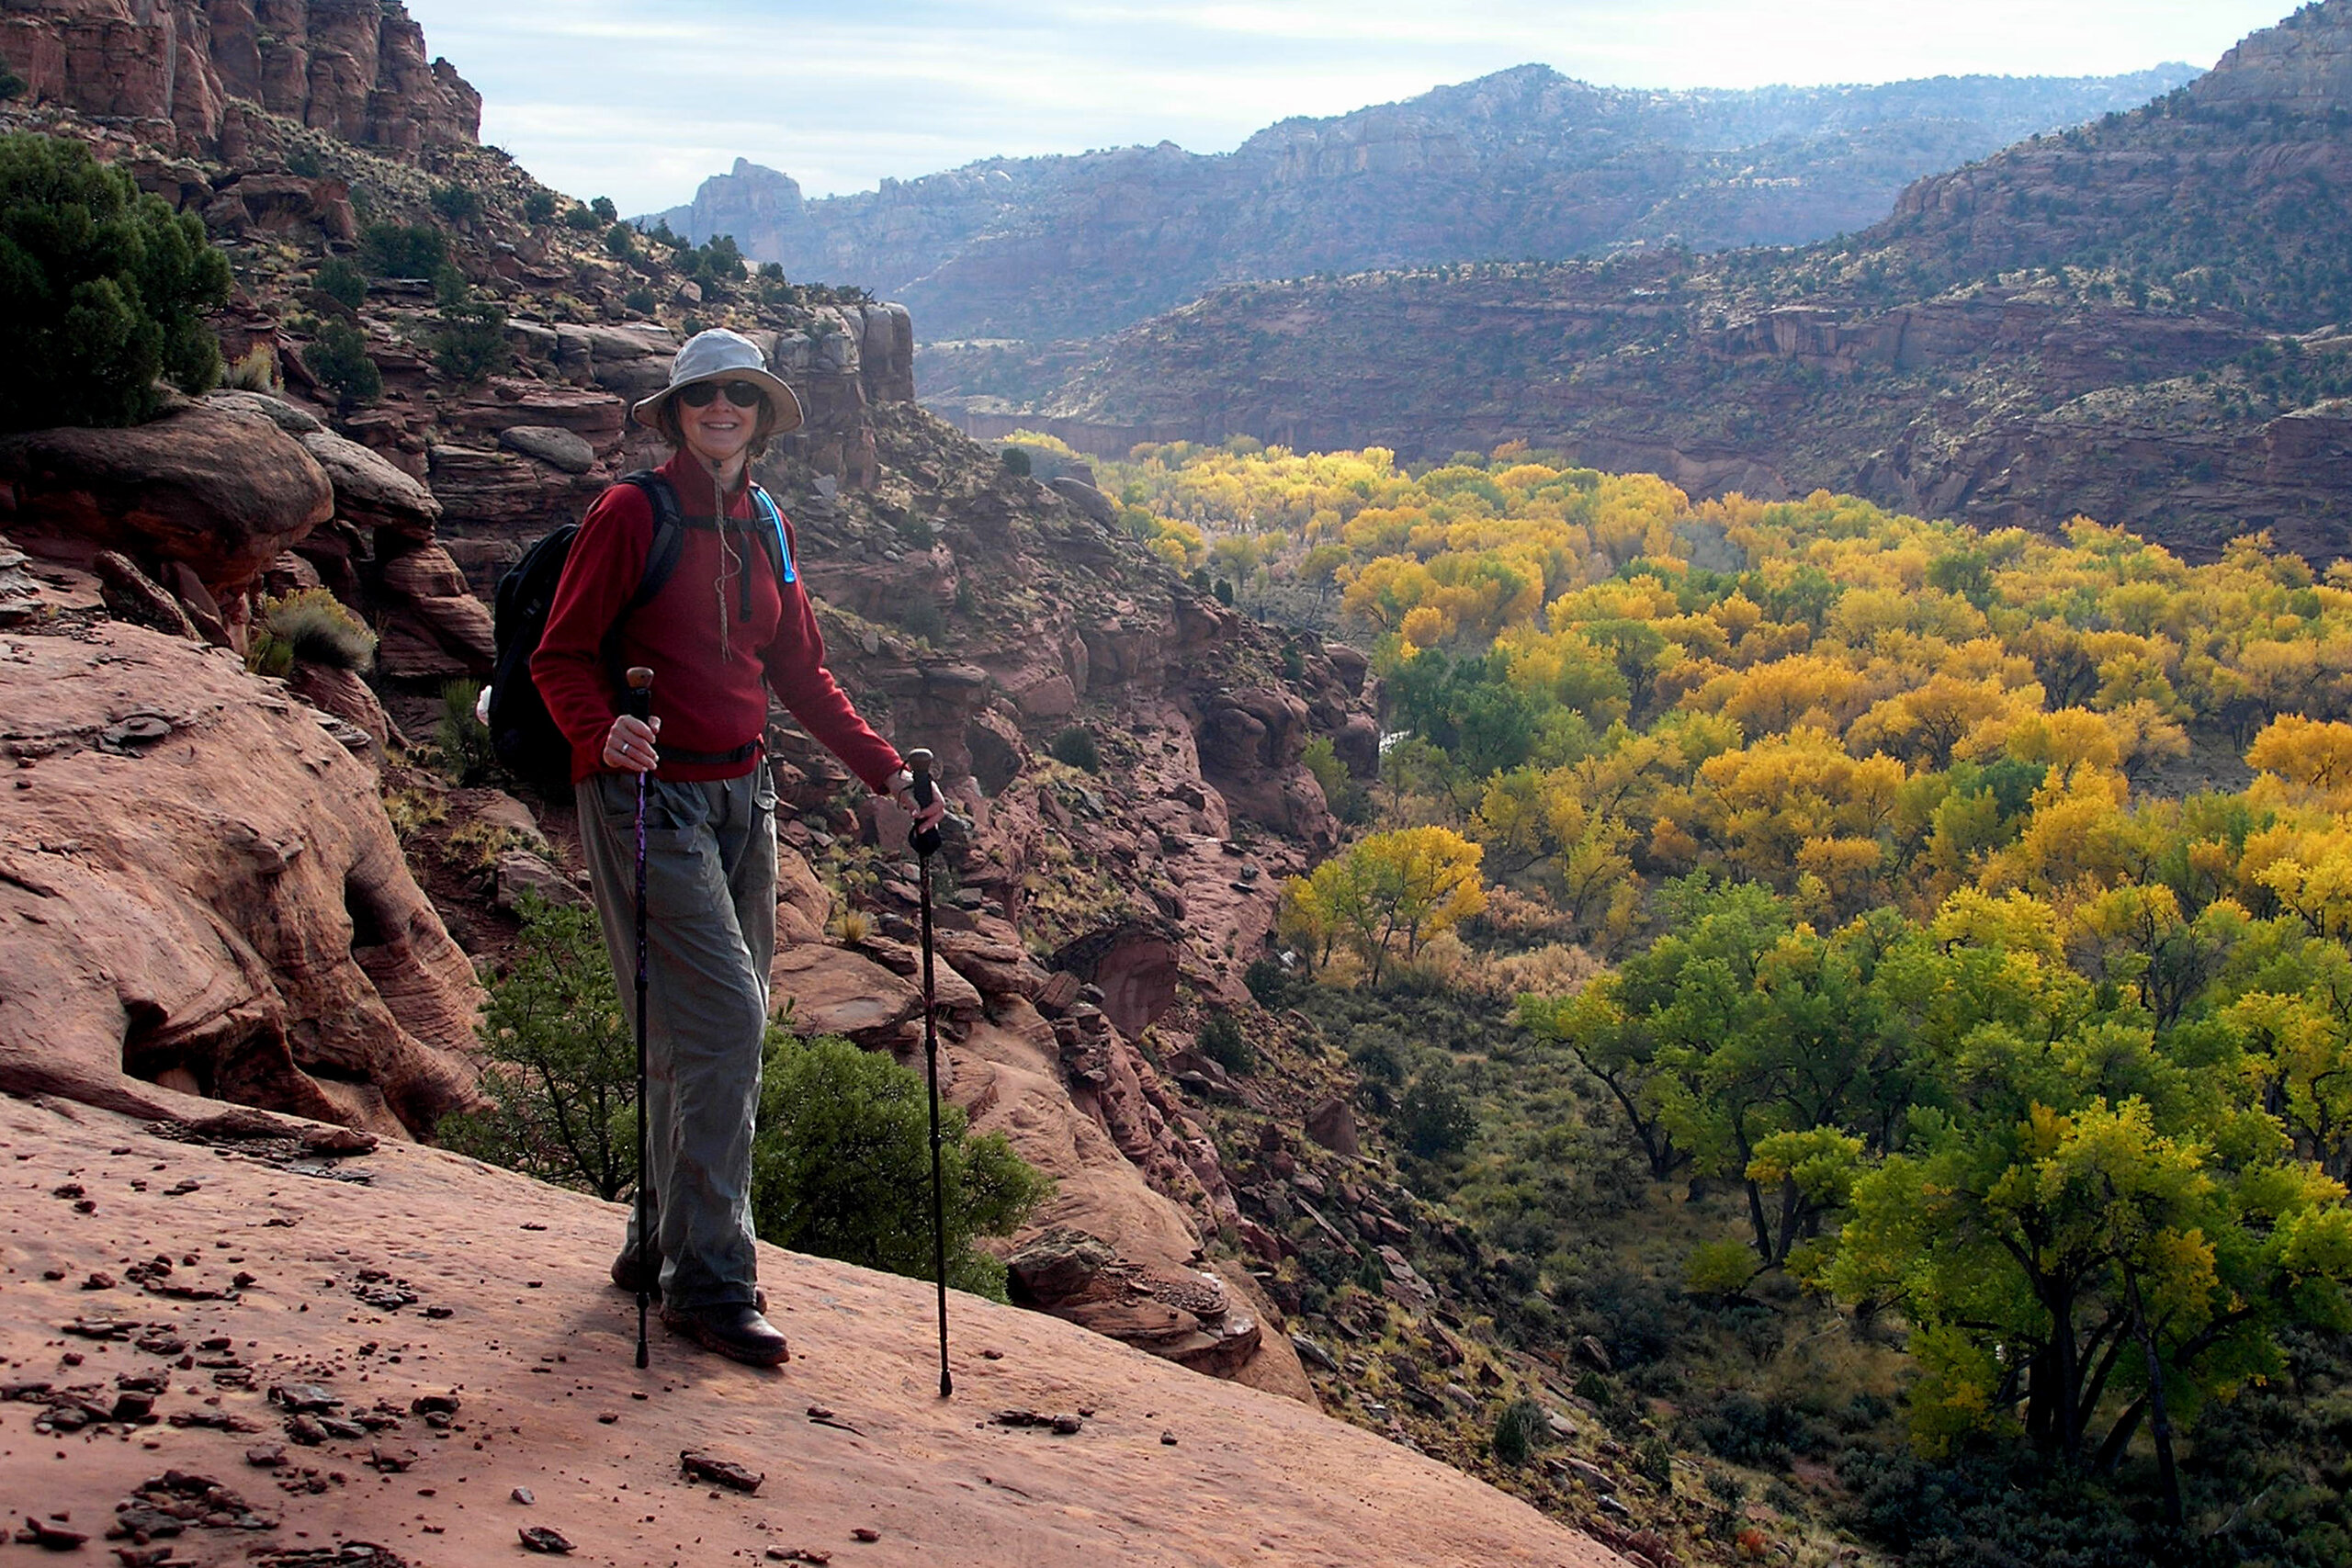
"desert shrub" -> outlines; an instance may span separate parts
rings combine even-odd
[[[1661,1495],[1672,1495],[1674,1485],[1672,1449],[1663,1438],[1653,1434],[1643,1438],[1634,1445],[1634,1467],[1636,1472],[1654,1485]]]
[[[276,351],[268,343],[256,342],[244,355],[229,365],[222,378],[222,384],[237,389],[276,394],[282,389]]]
[[[1685,1286],[1692,1294],[1702,1296],[1730,1296],[1744,1292],[1758,1272],[1755,1252],[1745,1243],[1731,1239],[1716,1239],[1697,1244],[1685,1261]]]
[[[1398,1131],[1410,1153],[1424,1159],[1438,1160],[1463,1152],[1478,1131],[1476,1111],[1451,1073],[1434,1068],[1421,1074],[1407,1089],[1398,1106]]]
[[[1723,1389],[1685,1418],[1684,1435],[1719,1458],[1736,1463],[1758,1467],[1785,1468],[1792,1452],[1808,1451],[1816,1447],[1803,1414],[1783,1400],[1763,1400],[1743,1389]]]
[[[1308,742],[1301,760],[1316,778],[1334,816],[1343,823],[1358,824],[1370,820],[1373,804],[1369,793],[1355,782],[1345,764],[1339,759],[1333,743],[1328,737],[1318,737]],[[1295,653],[1295,648],[1285,651]]]
[[[1497,1461],[1515,1468],[1524,1465],[1551,1435],[1543,1405],[1524,1396],[1510,1403],[1498,1416],[1492,1438],[1492,1449]]]
[[[28,85],[4,63],[0,63],[0,102],[11,101],[23,94]]]
[[[526,892],[521,932],[506,974],[492,982],[479,1032],[490,1063],[481,1081],[486,1104],[443,1119],[436,1133],[444,1145],[460,1153],[612,1201],[632,1189],[636,1179],[635,1032],[619,1002],[595,913],[587,908],[550,905]]]
[[[1204,1053],[1230,1073],[1244,1075],[1253,1072],[1257,1065],[1256,1052],[1248,1041],[1239,1022],[1230,1011],[1220,1009],[1206,1014],[1197,1033],[1197,1042]]]
[[[343,670],[364,671],[372,664],[379,639],[359,616],[323,587],[300,590],[282,597],[265,600],[259,625],[249,643],[248,663],[262,673],[280,674],[296,660]]]
[[[473,299],[471,287],[464,272],[452,263],[446,263],[433,274],[432,281],[436,305],[445,309],[468,303]]]
[[[900,627],[911,635],[934,644],[944,636],[946,629],[945,615],[936,602],[928,593],[917,593],[908,597],[897,611],[896,618]]]
[[[654,294],[650,288],[640,287],[629,290],[624,297],[624,303],[627,309],[639,316],[651,316],[656,310],[658,302]]]
[[[1229,607],[1235,603],[1235,591],[1233,583],[1226,578],[1218,578],[1214,581],[1212,588],[1213,595],[1220,604]]]
[[[399,840],[406,845],[426,828],[447,820],[447,805],[439,795],[422,790],[402,788],[386,793],[382,802],[386,816]]]
[[[1090,773],[1099,772],[1101,761],[1098,744],[1091,731],[1081,726],[1069,726],[1052,738],[1047,749],[1050,755],[1069,766]]]
[[[216,336],[202,318],[229,297],[230,269],[193,214],[176,214],[159,197],[139,192],[126,173],[96,164],[81,143],[27,133],[0,137],[0,293],[9,303],[0,317],[0,430],[62,424],[125,425],[153,416],[159,377],[193,394],[213,387],[222,367]]]
[[[1244,983],[1253,998],[1261,1006],[1271,1009],[1290,1005],[1297,983],[1278,959],[1271,955],[1263,955],[1253,961],[1245,971]]]
[[[382,392],[381,374],[368,351],[365,334],[357,328],[341,321],[322,322],[305,359],[311,370],[347,405],[375,400]]]
[[[437,186],[431,195],[430,202],[434,211],[446,220],[454,223],[469,222],[480,218],[484,208],[479,193],[469,186],[458,183],[450,183]]]
[[[494,753],[491,733],[474,713],[481,691],[480,682],[463,679],[448,682],[442,691],[442,711],[436,724],[436,741],[441,755],[443,771],[461,787],[477,787],[498,778],[503,773]]]
[[[591,200],[589,208],[593,215],[601,222],[609,224],[617,219],[617,209],[615,204],[609,197],[601,196]]]
[[[503,307],[488,301],[469,301],[445,305],[439,313],[441,325],[434,333],[433,352],[435,367],[453,379],[471,384],[506,368],[512,357],[505,333],[506,313]]]
[[[356,310],[365,301],[368,290],[368,276],[361,268],[346,258],[335,257],[325,262],[315,272],[311,284],[317,290],[349,309]]]
[[[618,259],[628,259],[637,254],[637,231],[627,223],[616,222],[611,224],[605,234],[605,246],[607,254]]]
[[[528,193],[524,203],[524,214],[526,220],[535,225],[546,224],[554,219],[559,209],[560,202],[556,193],[543,188],[535,188]]]
[[[1008,472],[1017,476],[1027,477],[1032,474],[1033,465],[1031,455],[1025,449],[1015,446],[1009,446],[1002,449],[1001,458],[1002,466]]]
[[[576,231],[586,232],[601,228],[605,220],[586,205],[579,205],[569,209],[564,216],[564,222],[566,227]]]
[[[367,224],[360,235],[360,264],[373,277],[430,278],[447,260],[447,241],[440,231],[427,225],[409,226],[389,221]]]
[[[777,1031],[767,1044],[754,1148],[752,1202],[757,1234],[772,1243],[910,1277],[929,1278],[933,1268],[930,1126],[925,1083],[915,1072],[836,1036],[802,1040]],[[1005,1295],[1005,1266],[972,1246],[978,1237],[1012,1234],[1050,1192],[1052,1182],[1021,1160],[1001,1133],[971,1137],[960,1108],[941,1107],[942,1160],[949,1284],[1001,1301]]]

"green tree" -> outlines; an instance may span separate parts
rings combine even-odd
[[[2352,1269],[2352,1217],[2340,1185],[2296,1159],[2275,1123],[2232,1102],[2216,1075],[2165,1062],[2146,1034],[2098,1020],[2053,1043],[1985,1025],[1971,1035],[1971,1104],[1916,1116],[1911,1147],[1860,1178],[1827,1281],[1845,1299],[1901,1306],[1922,1372],[1909,1397],[1915,1434],[1933,1451],[1981,1434],[2022,1436],[2044,1459],[2087,1471],[2113,1471],[2143,1423],[2154,1436],[2170,1517],[2178,1520],[2170,1434],[2200,1401],[2278,1369],[2277,1330],[2296,1320],[2346,1326]],[[2110,1099],[2100,1085],[2134,1080],[2146,1091]]]
[[[368,276],[362,269],[345,257],[334,257],[322,264],[313,275],[313,288],[347,310],[356,310],[364,303],[368,291]]]
[[[366,338],[359,329],[343,321],[324,321],[304,360],[319,379],[337,393],[340,401],[346,405],[372,401],[382,393],[381,374],[368,351]]]
[[[23,133],[0,137],[0,430],[64,424],[124,425],[153,416],[159,377],[193,394],[215,385],[222,365],[217,340],[203,317],[229,297],[230,269],[193,214],[176,214],[158,197],[140,193],[125,172],[97,164],[81,142]]]
[[[447,261],[447,241],[440,231],[425,225],[411,226],[390,222],[375,222],[364,227],[360,236],[360,263],[373,277],[431,278]]]
[[[434,334],[434,360],[441,372],[461,382],[473,383],[506,368],[512,356],[505,334],[506,313],[503,307],[490,301],[471,300],[445,306],[439,312],[441,323]]]
[[[753,1160],[752,1203],[756,1227],[763,1239],[792,1248],[916,1278],[932,1277],[933,1255],[927,1089],[920,1075],[837,1036],[801,1040],[778,1032],[772,1033],[765,1059]],[[1005,1297],[1005,1266],[972,1245],[977,1237],[1012,1234],[1049,1194],[1053,1183],[1020,1159],[1001,1133],[970,1137],[960,1108],[941,1107],[948,1282],[1001,1302]]]
[[[633,1025],[623,1016],[595,913],[587,908],[553,905],[526,894],[521,931],[508,972],[492,985],[480,1032],[490,1065],[483,1077],[484,1107],[443,1119],[437,1134],[447,1147],[613,1201],[633,1188],[636,1178],[636,1061]]]

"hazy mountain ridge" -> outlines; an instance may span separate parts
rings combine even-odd
[[[2346,547],[2343,477],[2352,470],[2352,346],[2338,324],[2351,319],[2352,0],[2328,0],[2249,38],[2203,78],[2153,103],[1917,182],[1871,230],[1794,253],[1625,255],[1600,264],[1448,268],[1228,288],[1130,331],[1053,392],[1008,414],[1105,447],[1135,434],[1216,439],[1234,431],[1317,446],[1376,442],[1421,457],[1520,438],[1606,467],[1654,468],[1702,493],[1852,489],[1887,504],[1990,523],[2059,524],[2078,512],[2142,529],[2198,558],[2243,530],[2271,526],[2290,547],[2330,558]],[[1040,367],[997,366],[1007,388]]]
[[[1940,78],[1881,85],[1669,92],[1597,88],[1527,64],[1408,99],[1326,118],[1287,118],[1253,135],[1230,154],[1193,154],[1170,142],[1062,156],[991,160],[854,195],[806,200],[790,178],[745,161],[704,183],[694,202],[651,216],[695,238],[731,232],[751,256],[781,263],[790,276],[856,281],[910,303],[931,338],[1067,339],[1113,331],[1223,282],[1465,260],[1594,254],[1620,245],[1673,241],[1698,248],[1815,240],[1883,217],[1905,182],[2039,131],[2136,105],[2189,77],[2185,64],[2109,78]]]

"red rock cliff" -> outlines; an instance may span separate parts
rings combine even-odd
[[[0,60],[26,81],[30,100],[62,104],[89,115],[169,122],[205,150],[215,149],[235,128],[234,100],[248,101],[350,141],[410,155],[432,145],[477,141],[481,98],[445,60],[427,60],[422,30],[399,5],[369,0],[14,0],[0,21]]]

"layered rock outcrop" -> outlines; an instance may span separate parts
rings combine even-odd
[[[326,730],[317,712],[243,671],[234,656],[123,624],[69,615],[0,633],[0,752],[8,761],[0,806],[0,1089],[51,1095],[148,1117],[198,1117],[228,1100],[401,1137],[428,1135],[441,1116],[473,1101],[479,993],[472,969],[413,879],[378,800],[376,774]]]
[[[166,122],[184,134],[191,150],[217,151],[243,135],[239,99],[345,141],[412,157],[433,146],[477,141],[481,99],[445,60],[427,60],[423,31],[400,5],[369,0],[19,0],[0,16],[0,57],[27,85],[27,96],[94,116]]]

